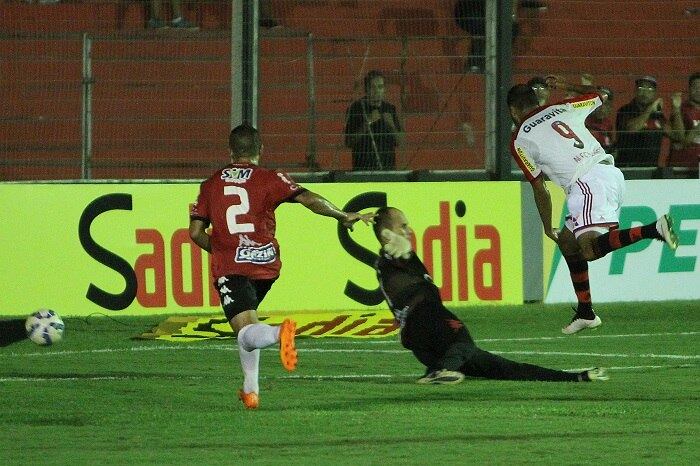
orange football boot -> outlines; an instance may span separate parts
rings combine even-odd
[[[254,392],[246,393],[242,390],[239,390],[238,395],[239,398],[243,403],[246,409],[254,410],[258,408],[259,404],[259,398],[258,394]]]
[[[279,340],[280,344],[280,356],[283,367],[288,371],[295,371],[297,364],[297,352],[295,346],[295,342],[296,322],[290,319],[285,319],[280,328]]]

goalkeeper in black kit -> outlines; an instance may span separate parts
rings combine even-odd
[[[411,233],[406,217],[401,210],[391,207],[383,207],[377,211],[373,228],[382,248],[375,267],[380,285],[389,306],[400,326],[400,336],[402,345],[413,352],[415,356],[426,368],[426,374],[416,381],[420,384],[458,384],[467,376],[506,380],[589,382],[608,379],[605,370],[599,367],[579,372],[567,372],[509,360],[478,348],[463,322],[443,305],[438,289],[421,260],[416,255],[409,240]]]

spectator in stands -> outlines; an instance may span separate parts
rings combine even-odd
[[[470,35],[470,51],[467,66],[470,72],[475,73],[483,73],[485,68],[485,0],[458,0],[455,5],[454,12],[455,20],[458,26]]]
[[[395,148],[399,146],[403,139],[403,132],[397,113],[396,107],[385,100],[385,81],[384,76],[380,71],[374,70],[368,73],[364,79],[365,96],[351,104],[346,112],[345,145],[352,150],[352,170],[391,170],[395,168]]]
[[[614,131],[614,124],[612,120],[613,106],[613,93],[609,88],[602,86],[597,86],[598,93],[608,97],[603,100],[602,105],[589,115],[585,121],[585,125],[601,145],[605,152],[614,156],[615,154]]]
[[[455,3],[454,12],[455,21],[461,29],[470,34],[470,52],[467,66],[469,71],[473,73],[483,73],[485,69],[485,47],[486,43],[485,30],[486,0],[459,0]],[[517,34],[518,29],[517,22],[517,14],[518,0],[512,0],[513,40]]]
[[[611,116],[613,112],[613,93],[609,88],[602,86],[595,86],[594,77],[588,73],[583,73],[580,78],[581,86],[588,87],[594,87],[603,98],[603,103],[590,114],[585,121],[585,126],[601,145],[605,152],[614,156],[615,155],[614,132],[614,124]],[[576,98],[579,94],[573,89],[567,93],[567,98]]]
[[[688,86],[688,99],[681,106],[681,113],[683,125],[683,136],[681,140],[673,144],[670,156],[670,166],[683,166],[692,167],[697,169],[700,163],[700,73],[695,73],[689,77]]]
[[[520,6],[524,8],[530,8],[539,10],[543,11],[548,9],[546,2],[533,0],[521,0],[520,2]]]
[[[272,11],[272,6],[270,0],[259,0],[259,26],[267,28],[276,28],[281,26]]]
[[[546,105],[549,99],[551,92],[549,87],[546,82],[545,78],[541,76],[535,76],[527,82],[527,85],[531,87],[534,91],[538,99],[539,105],[542,106]]]
[[[170,0],[173,16],[169,26],[176,29],[182,29],[195,30],[199,28],[185,19],[182,14],[181,4],[181,0]],[[150,0],[150,16],[147,25],[149,29],[162,29],[168,27],[167,23],[162,19],[161,4],[161,0]]]
[[[616,117],[617,146],[618,150],[616,165],[621,166],[659,166],[663,164],[660,159],[662,140],[664,136],[669,137],[673,141],[680,141],[683,133],[683,124],[680,111],[681,102],[680,98],[674,98],[670,121],[665,116],[663,112],[663,98],[657,96],[657,80],[651,76],[644,76],[635,81],[636,88],[633,100],[619,109]]]

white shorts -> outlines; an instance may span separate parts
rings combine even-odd
[[[569,187],[566,200],[569,212],[566,218],[566,226],[577,237],[588,231],[596,231],[603,233],[618,227],[620,210],[625,192],[625,183],[623,174],[616,166],[598,163]]]

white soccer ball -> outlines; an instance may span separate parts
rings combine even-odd
[[[25,323],[25,328],[29,339],[37,345],[50,345],[58,342],[62,340],[65,326],[59,315],[54,311],[47,309],[39,309],[28,317]]]

